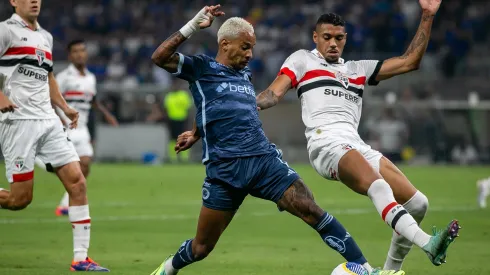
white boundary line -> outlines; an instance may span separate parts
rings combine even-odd
[[[106,222],[131,221],[156,221],[179,220],[186,220],[188,219],[197,220],[198,214],[197,209],[195,215],[164,215],[166,214],[158,215],[141,215],[133,216],[135,215],[121,216],[104,216],[92,217],[92,219],[95,223]],[[0,224],[28,224],[51,223],[68,223],[67,217],[54,217],[52,218],[29,218],[7,219],[0,219]],[[370,207],[365,208],[358,208],[336,209],[326,210],[333,215],[348,215],[352,216],[357,215],[361,215],[375,212],[374,208]],[[430,207],[428,212],[441,212],[445,213],[475,211],[480,209],[476,207],[464,206],[458,206],[456,207]],[[248,212],[245,210],[236,214],[239,216],[266,217],[274,215],[279,215],[280,213],[276,211]],[[5,210],[0,210],[1,211],[7,211]]]

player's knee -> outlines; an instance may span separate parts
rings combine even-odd
[[[25,194],[27,193],[15,196],[10,196],[9,199],[8,206],[10,210],[14,210],[15,211],[25,209],[32,201],[32,194]]]
[[[417,218],[423,218],[427,212],[429,207],[429,200],[422,192],[418,191],[417,192],[412,198],[406,205],[405,207],[409,213],[413,216]]]
[[[81,174],[74,178],[71,184],[69,184],[69,189],[71,190],[67,190],[70,195],[71,199],[75,200],[76,201],[80,200],[84,200],[86,196],[86,180],[84,176],[80,173]]]
[[[215,244],[197,244],[196,242],[194,249],[193,248],[194,259],[195,261],[199,261],[205,258],[211,253],[215,246]]]
[[[88,176],[90,172],[90,165],[88,164],[83,164],[82,162],[81,167],[81,169],[83,174],[85,178],[88,177]]]

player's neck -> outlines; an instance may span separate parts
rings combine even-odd
[[[218,53],[218,54],[215,59],[218,62],[223,65],[227,67],[232,68],[231,64],[229,63],[231,63],[226,57],[222,56]]]
[[[37,18],[31,18],[18,14],[17,15],[22,18],[22,19],[27,25],[31,30],[36,30],[37,28]]]
[[[85,65],[77,65],[73,64],[74,66],[80,74],[80,75],[85,76],[85,67],[86,69]]]

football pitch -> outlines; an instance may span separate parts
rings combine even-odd
[[[88,190],[92,222],[92,234],[89,255],[102,265],[111,269],[113,274],[149,274],[170,254],[174,253],[183,241],[194,236],[201,199],[201,190],[204,174],[204,166],[198,165],[176,166],[149,166],[114,164],[96,164],[88,181]],[[207,259],[186,268],[180,274],[233,275],[254,274],[301,275],[329,274],[343,259],[324,244],[316,232],[298,219],[286,213],[279,213],[273,203],[248,197],[215,249]],[[408,275],[413,274],[447,275],[460,274],[471,275],[490,274],[490,265],[486,266],[486,260],[490,259],[490,210],[481,210],[476,207],[476,179],[490,176],[490,167],[441,167],[401,167],[413,183],[428,196],[430,203],[429,213],[422,224],[423,229],[430,232],[432,225],[445,226],[453,218],[458,218],[463,227],[458,238],[449,251],[446,265],[434,267],[420,249],[414,248],[403,266]],[[33,274],[37,275],[72,274],[68,271],[72,256],[72,238],[71,227],[66,217],[55,217],[54,210],[63,192],[61,185],[54,176],[36,169],[34,201],[28,208],[19,212],[0,210],[0,275]],[[309,165],[290,165],[297,170],[313,191],[318,203],[342,222],[357,241],[373,266],[383,266],[391,237],[391,230],[381,219],[368,199],[355,194],[339,183],[323,180]],[[0,187],[7,188],[2,165]]]

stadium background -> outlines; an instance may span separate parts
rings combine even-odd
[[[199,163],[201,151],[199,143],[192,152],[195,165],[158,165],[151,167],[134,164],[113,163],[125,161],[140,162],[144,155],[151,152],[161,161],[166,153],[168,134],[166,122],[152,123],[145,121],[154,108],[161,108],[163,98],[175,81],[169,74],[151,64],[150,56],[159,43],[182,26],[207,2],[201,1],[121,0],[44,1],[39,20],[41,25],[53,34],[55,70],[60,71],[67,66],[65,44],[72,39],[85,38],[90,52],[89,68],[99,80],[98,97],[121,122],[120,128],[111,128],[96,114],[96,163],[88,180],[93,230],[91,253],[95,259],[120,274],[148,274],[185,239],[194,234],[204,169]],[[431,200],[431,209],[423,228],[429,231],[432,224],[443,226],[450,218],[459,217],[464,229],[445,267],[433,269],[419,250],[410,255],[405,268],[409,274],[490,274],[486,261],[490,257],[489,242],[490,227],[489,212],[477,209],[475,181],[489,175],[488,163],[490,158],[490,59],[488,55],[490,24],[490,1],[443,0],[443,4],[436,18],[429,48],[419,71],[395,78],[370,88],[365,95],[360,134],[376,148],[391,147],[403,152],[402,170]],[[243,16],[253,23],[258,39],[251,65],[257,94],[272,81],[285,58],[298,48],[314,48],[311,38],[312,26],[320,13],[331,11],[342,14],[347,21],[348,42],[344,55],[346,59],[382,59],[402,54],[415,33],[420,17],[418,0],[333,0],[235,1],[220,1],[227,16]],[[189,268],[184,274],[328,274],[342,259],[326,248],[311,230],[286,215],[278,215],[272,204],[248,198],[236,219],[210,258]],[[390,230],[381,222],[370,203],[339,184],[325,181],[309,167],[299,102],[294,93],[290,91],[285,100],[273,109],[261,112],[265,130],[269,138],[283,149],[286,158],[311,187],[319,203],[343,222],[375,265],[382,265],[389,243]],[[19,212],[0,211],[0,274],[64,274],[70,260],[71,232],[65,218],[55,218],[52,211],[62,195],[61,186],[52,175],[37,170],[34,202],[27,210]],[[216,54],[216,32],[223,19],[217,19],[212,27],[193,36],[179,49],[186,54]],[[0,7],[0,18],[7,19],[12,11],[9,5],[3,3]],[[387,109],[397,114],[394,120],[386,120]],[[9,188],[4,179],[0,187]]]

